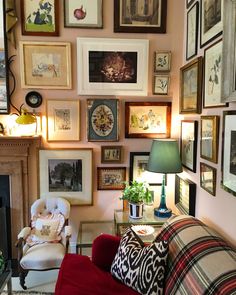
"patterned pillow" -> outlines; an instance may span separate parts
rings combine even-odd
[[[163,290],[164,278],[166,263],[168,252],[168,245],[166,241],[161,241],[145,246],[136,234],[129,228],[122,237],[118,250],[111,267],[111,274],[116,278],[128,286],[141,293],[147,295],[162,294]]]

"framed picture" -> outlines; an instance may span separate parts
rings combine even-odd
[[[171,114],[171,102],[125,102],[125,138],[170,138]]]
[[[102,146],[101,149],[101,163],[121,163],[122,161],[122,146]]]
[[[197,1],[187,13],[187,30],[186,37],[187,35],[186,46],[186,60],[188,60],[197,55],[198,43],[198,29],[199,9],[199,4]]]
[[[167,95],[168,93],[170,79],[169,75],[154,75],[154,81],[153,90],[153,94],[162,95]]]
[[[147,1],[143,0],[136,1],[122,0],[114,0],[114,32],[137,33],[166,33],[166,27],[167,5],[167,0],[151,0]]]
[[[219,116],[201,116],[201,134],[200,151],[200,155],[201,157],[215,163],[219,162],[218,161],[218,155],[219,135]]]
[[[221,34],[223,29],[223,23],[224,11],[223,13],[224,0],[217,0],[219,1],[211,0],[202,0],[200,1],[201,5],[201,17],[200,15],[201,22],[200,43],[200,47],[204,46],[210,42],[215,38]]]
[[[21,9],[21,15],[22,35],[43,36],[59,36],[59,1],[55,0],[39,1],[34,1],[22,0],[20,5]]]
[[[41,198],[50,197],[56,197],[60,196],[67,199],[72,205],[93,205],[93,192],[92,183],[93,179],[92,166],[92,149],[41,149],[39,152],[39,178],[40,190],[39,194]]]
[[[119,99],[87,99],[87,137],[88,141],[118,141],[119,137]]]
[[[71,44],[67,42],[47,42],[25,41],[20,41],[20,55],[21,77],[21,84],[22,88],[66,89],[71,89],[72,86],[71,81]]]
[[[85,95],[139,95],[143,96],[147,95],[148,63],[148,55],[149,41],[140,39],[129,39],[107,38],[77,38],[77,44],[78,94]]]
[[[181,143],[180,151],[182,163],[183,166],[188,169],[194,172],[196,172],[196,167],[197,147],[197,141],[198,127],[198,123],[197,121],[187,120],[182,120],[181,123],[181,136],[180,145]]]
[[[125,186],[126,176],[126,168],[124,167],[108,167],[104,168],[102,167],[98,167],[97,170],[97,189],[100,190],[123,190]]]
[[[75,141],[80,140],[80,101],[78,100],[64,99],[66,100],[48,100],[47,103],[47,141]]]
[[[202,162],[200,162],[200,186],[204,189],[209,193],[214,196],[215,196],[216,192],[216,176],[217,170],[214,168]]]
[[[186,0],[186,7],[188,8],[193,4],[195,0]]]
[[[201,106],[202,84],[202,57],[198,57],[184,66],[180,69],[180,114],[191,113],[201,113]]]
[[[232,194],[236,197],[236,128],[235,124],[236,120],[236,111],[224,111],[223,114],[223,132],[222,155],[222,182],[221,182],[223,189]]]
[[[188,179],[178,175],[176,175],[175,182],[175,204],[176,206],[182,214],[185,214],[195,216],[195,212],[196,194],[196,184],[191,181]]]
[[[171,65],[171,52],[169,51],[156,51],[154,54],[154,72],[163,72],[170,71]]]
[[[0,49],[0,84],[4,83],[5,85],[6,74],[6,70],[5,55],[5,49],[1,48]]]
[[[153,186],[161,186],[162,184],[163,174],[155,173],[147,171],[146,171],[150,152],[130,152],[130,162],[129,179],[130,183],[135,180],[137,181],[146,182],[150,185]],[[165,174],[165,182],[167,185],[167,178]]]
[[[8,104],[7,95],[6,84],[1,84],[1,78],[0,81],[0,114],[6,112],[8,108]]]
[[[66,27],[91,28],[93,29],[98,28],[102,28],[103,24],[102,11],[103,10],[102,5],[103,5],[102,0],[68,0],[64,0],[64,26]]]

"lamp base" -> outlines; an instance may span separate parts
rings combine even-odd
[[[171,217],[172,213],[172,210],[170,209],[154,208],[154,215],[161,218],[167,218]]]

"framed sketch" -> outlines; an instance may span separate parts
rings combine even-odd
[[[171,102],[125,102],[125,138],[170,138],[171,113]]]
[[[93,177],[92,168],[92,149],[41,149],[39,152],[39,194],[41,198],[52,197],[57,197],[59,196],[65,198],[73,205],[93,205],[93,194],[92,181]]]
[[[197,147],[197,141],[198,127],[198,123],[197,121],[189,120],[182,120],[181,123],[181,138],[180,142],[181,146],[180,148],[180,152],[182,163],[183,166],[188,169],[194,172],[196,172],[196,167]]]
[[[175,182],[175,204],[176,206],[182,214],[185,214],[195,216],[196,193],[196,184],[191,181],[188,179],[178,175],[176,175]]]
[[[218,161],[218,155],[219,135],[219,116],[201,116],[201,134],[200,151],[200,155],[201,157],[215,163],[219,162]]]
[[[191,113],[201,113],[201,106],[202,84],[202,57],[198,57],[184,66],[180,69],[180,114]]]
[[[168,93],[170,79],[169,75],[154,75],[154,81],[153,90],[153,94],[162,95],[167,95]]]
[[[77,38],[77,65],[78,73],[77,77],[78,81],[78,94],[85,95],[139,95],[143,96],[147,95],[148,63],[148,55],[149,41],[140,39],[129,39],[107,38]]]
[[[121,163],[122,161],[122,146],[102,146],[101,149],[101,163]]]
[[[78,100],[67,99],[61,100],[51,100],[51,99],[47,101],[47,141],[75,141],[80,140],[80,101]]]
[[[118,141],[119,137],[119,99],[87,99],[87,137],[88,141]]]
[[[122,0],[114,0],[114,32],[137,33],[166,33],[166,28],[167,6],[167,0],[151,0],[147,1],[143,0],[136,1]]]
[[[47,42],[25,41],[20,41],[20,55],[21,77],[21,87],[24,88],[64,89],[71,89],[72,85],[71,78],[71,44],[67,42]]]
[[[59,36],[59,1],[55,0],[39,1],[34,1],[22,0],[20,5],[21,9],[21,17],[22,35],[43,36]]]
[[[210,42],[215,38],[221,34],[223,29],[223,20],[224,14],[223,10],[224,4],[224,0],[201,0],[200,3],[201,3],[200,7],[201,13],[200,20],[201,18],[200,42],[200,46],[201,48]]]
[[[186,46],[186,60],[188,60],[197,55],[198,43],[198,29],[199,9],[199,4],[197,1],[187,13],[187,30],[186,37],[187,35]]]
[[[171,65],[171,51],[156,51],[154,54],[154,72],[163,72],[170,71]]]
[[[130,152],[130,164],[129,177],[129,181],[130,183],[135,180],[137,181],[146,182],[150,185],[153,186],[161,186],[162,184],[163,174],[156,173],[150,172],[146,170],[147,168],[149,156],[150,152]],[[167,178],[165,174],[165,182],[167,185]]]
[[[195,0],[186,0],[186,7],[188,8],[193,4]]]
[[[236,124],[235,126],[236,119],[236,111],[224,111],[223,114],[223,133],[222,156],[222,180],[221,182],[223,189],[232,194],[236,197]]]
[[[124,167],[98,167],[97,170],[97,189],[100,190],[122,190],[125,188],[126,174],[126,168]]]
[[[103,20],[102,13],[103,10],[102,5],[103,5],[102,0],[64,0],[64,26],[66,27],[83,28],[91,28],[93,29],[98,28],[102,28],[103,24]]]
[[[200,186],[204,189],[209,193],[214,196],[215,196],[216,192],[216,178],[217,170],[211,166],[208,165],[202,162],[200,162]]]

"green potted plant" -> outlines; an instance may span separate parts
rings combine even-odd
[[[142,218],[143,216],[143,211],[144,203],[149,204],[151,203],[152,199],[152,194],[148,187],[147,183],[143,182],[139,182],[135,180],[130,183],[126,182],[125,183],[125,189],[123,190],[123,194],[121,198],[123,200],[127,200],[129,204],[129,214],[131,218]]]
[[[4,269],[5,265],[5,263],[3,255],[1,249],[0,252],[0,275]]]

